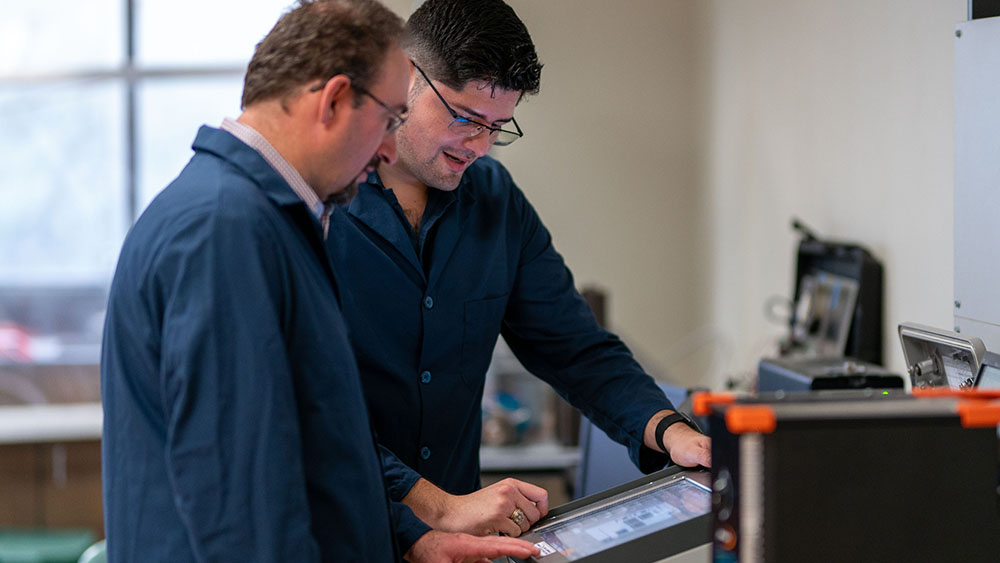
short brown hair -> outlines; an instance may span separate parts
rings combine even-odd
[[[255,102],[274,99],[284,99],[300,86],[315,80],[325,80],[340,74],[350,77],[353,83],[365,88],[377,73],[389,46],[402,44],[404,36],[404,24],[400,17],[375,0],[299,0],[296,6],[282,15],[267,36],[258,43],[245,75],[241,107],[245,108]]]

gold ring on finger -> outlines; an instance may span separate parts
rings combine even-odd
[[[516,508],[513,512],[509,517],[515,524],[521,527],[526,519],[524,512],[520,508]]]

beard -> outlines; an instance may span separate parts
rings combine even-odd
[[[326,201],[327,203],[338,206],[345,205],[351,202],[358,192],[358,184],[355,182],[352,183],[338,191],[335,192],[328,197]]]
[[[355,180],[332,194],[327,198],[326,202],[335,205],[345,205],[351,202],[358,192],[358,183],[355,176]],[[369,171],[377,169],[378,165],[381,163],[381,159],[378,155],[374,155],[367,165],[358,175],[365,174],[367,175]]]

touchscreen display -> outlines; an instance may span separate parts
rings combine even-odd
[[[684,477],[678,480],[592,512],[587,513],[536,531],[547,544],[570,560],[574,560],[591,555],[710,512],[711,508],[710,492],[704,487]]]

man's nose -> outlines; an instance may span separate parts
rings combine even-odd
[[[476,156],[478,158],[486,155],[493,144],[493,137],[489,131],[484,130],[479,134],[472,137],[468,137],[463,144],[466,148],[472,151]]]
[[[377,151],[377,154],[380,160],[389,164],[395,164],[397,157],[397,150],[395,132],[385,134],[382,142]]]

